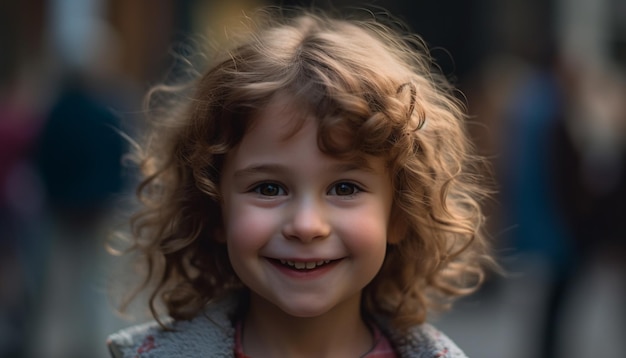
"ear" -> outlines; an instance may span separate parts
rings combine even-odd
[[[393,204],[392,208],[389,221],[387,233],[387,242],[392,245],[400,243],[404,238],[406,238],[409,232],[409,226],[405,216],[403,212],[394,205]]]

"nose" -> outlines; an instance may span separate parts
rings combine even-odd
[[[331,231],[331,227],[327,219],[328,213],[321,203],[317,203],[315,200],[302,200],[293,203],[288,209],[287,217],[283,228],[283,234],[287,239],[294,240],[299,240],[303,242],[310,242],[317,239],[322,239],[328,237]]]

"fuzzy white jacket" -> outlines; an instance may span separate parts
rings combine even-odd
[[[234,357],[235,331],[230,318],[236,304],[234,300],[224,300],[208,306],[205,311],[192,320],[168,322],[175,330],[164,331],[156,322],[152,322],[127,328],[110,336],[107,342],[112,356],[116,358],[213,357]],[[429,324],[424,324],[413,327],[405,334],[391,330],[382,322],[378,322],[381,329],[387,336],[401,358],[467,358],[465,354],[445,335]]]

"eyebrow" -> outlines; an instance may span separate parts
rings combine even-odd
[[[234,178],[243,177],[258,174],[283,174],[289,171],[288,167],[280,164],[268,163],[263,163],[261,164],[252,164],[234,172]],[[327,170],[334,172],[344,172],[357,171],[374,172],[375,170],[368,164],[366,160],[358,160],[353,162],[343,162],[331,165]]]

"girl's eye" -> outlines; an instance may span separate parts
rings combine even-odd
[[[261,195],[266,196],[272,196],[285,195],[285,190],[279,185],[272,183],[264,183],[259,185],[258,185],[252,190],[255,192]]]
[[[356,185],[352,183],[344,182],[340,183],[338,183],[333,186],[329,192],[330,195],[347,196],[353,195],[359,192],[360,188]]]

